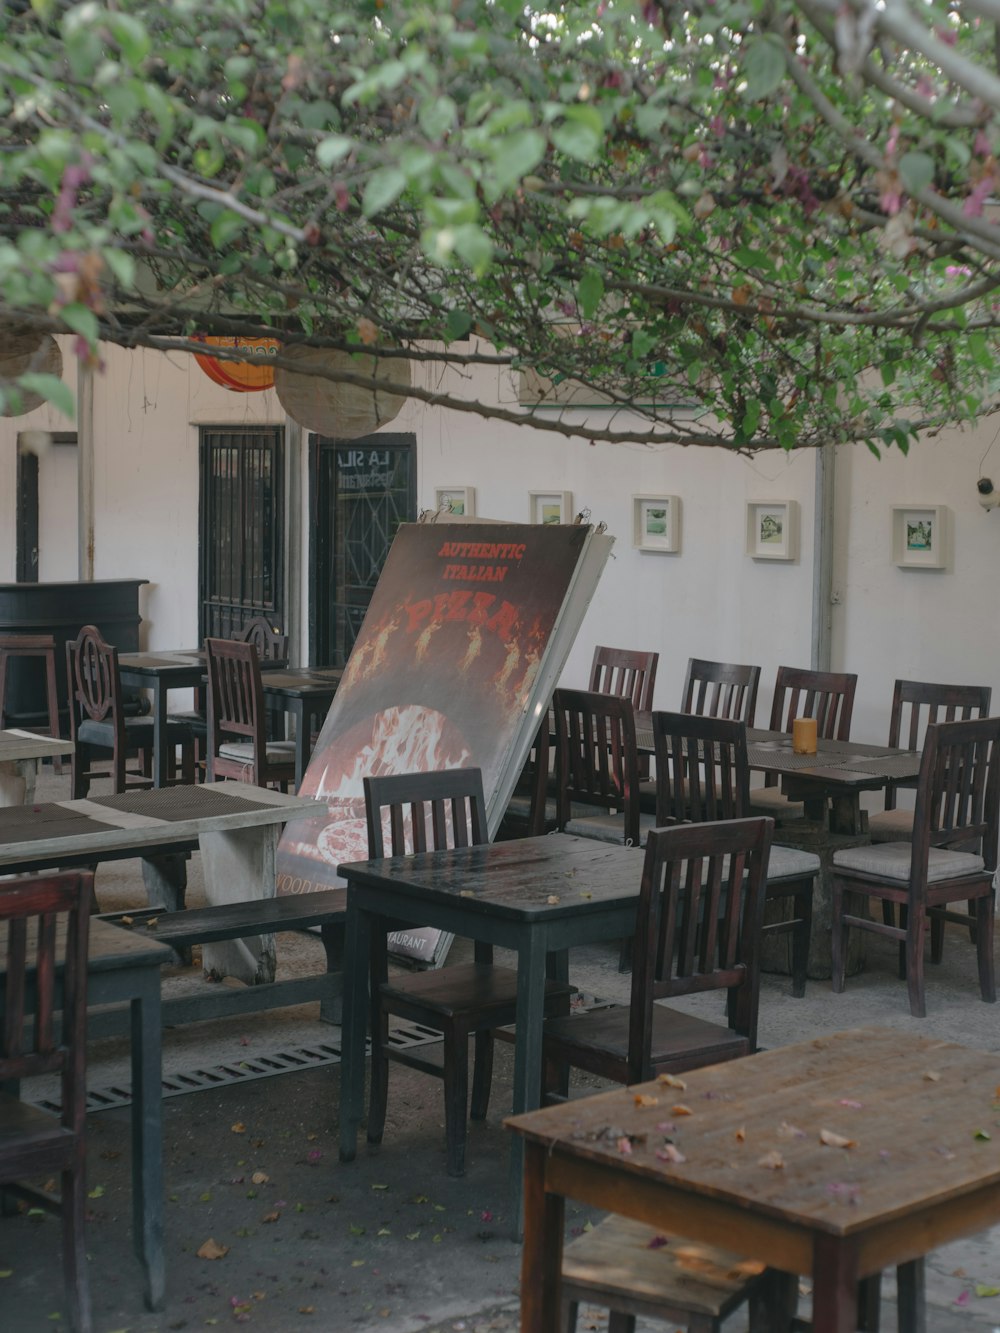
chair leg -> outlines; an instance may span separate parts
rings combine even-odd
[[[858,1285],[858,1315],[857,1326],[861,1333],[879,1333],[880,1320],[881,1286],[881,1273],[876,1273],[860,1281]],[[904,1329],[904,1325],[900,1321],[900,1330]]]
[[[925,1286],[925,1260],[920,1258],[898,1266],[897,1273],[898,1333],[927,1333],[927,1320]]]
[[[907,939],[902,937],[899,944],[898,957],[898,973],[900,980],[907,980]],[[902,904],[899,911],[899,923],[901,931],[907,931],[908,923],[908,909],[906,905]]]
[[[976,900],[976,944],[979,979],[982,999],[987,1002],[995,1002],[996,996],[993,943],[994,939],[994,918],[995,908],[992,890],[984,896]]]
[[[811,937],[812,915],[813,884],[810,879],[805,887],[793,896],[794,909],[797,920],[792,933],[792,996],[798,998],[804,998],[807,975],[808,960]]]
[[[790,1333],[797,1309],[798,1299],[798,1276],[774,1269],[767,1269],[763,1280],[754,1290],[749,1299],[748,1305],[749,1333]]]
[[[70,1308],[74,1333],[92,1333],[91,1308],[84,1233],[86,1202],[83,1170],[62,1172],[62,1190],[61,1203],[63,1238],[63,1263],[66,1297]]]
[[[486,1120],[492,1083],[494,1044],[493,1034],[487,1030],[476,1032],[474,1040],[474,1064],[470,1113],[470,1118],[475,1121]]]
[[[389,1059],[385,1054],[388,1037],[388,1011],[380,1005],[377,1022],[373,1024],[367,1141],[372,1144],[382,1143],[387,1110],[388,1074]]]
[[[832,885],[831,902],[832,927],[831,932],[831,987],[834,993],[843,993],[845,984],[845,970],[848,942],[848,926],[843,922],[844,902],[845,894],[840,881],[834,876]]]
[[[931,939],[930,960],[932,964],[940,964],[943,958],[944,934],[945,920],[933,915],[930,920],[930,935]]]
[[[924,977],[924,946],[927,923],[927,916],[924,910],[910,910],[905,943],[906,953],[906,975],[911,1015],[915,1017],[926,1017],[926,1011]]]
[[[469,1037],[467,1030],[461,1029],[457,1032],[453,1029],[445,1033],[444,1074],[446,1147],[448,1176],[459,1177],[464,1176],[466,1133],[468,1110],[468,1059]]]

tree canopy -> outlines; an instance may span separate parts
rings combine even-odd
[[[1000,227],[992,201],[998,192],[1000,0],[691,0],[566,0],[545,5],[513,0],[9,0],[0,19],[0,317],[8,327],[78,334],[79,355],[97,362],[101,339],[125,347],[196,350],[193,334],[277,336],[282,342],[377,354],[383,378],[407,360],[442,368],[402,390],[431,402],[595,439],[697,443],[747,450],[863,440],[876,450],[997,409]],[[547,386],[578,386],[620,407],[589,418],[526,405],[482,405],[447,368],[507,367]],[[30,373],[23,385],[65,404],[65,387]],[[342,356],[336,376],[366,384],[370,371]],[[17,384],[5,384],[7,410],[17,410]]]

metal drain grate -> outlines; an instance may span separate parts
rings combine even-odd
[[[320,1041],[315,1043],[255,1055],[201,1069],[184,1070],[164,1076],[162,1080],[162,1094],[164,1098],[320,1067],[339,1064],[341,1057],[340,1041]],[[87,1113],[124,1107],[131,1103],[131,1086],[126,1082],[105,1087],[88,1089]],[[396,1050],[441,1043],[441,1032],[408,1022],[390,1031],[390,1043]],[[41,1095],[33,1099],[29,1095],[25,1098],[40,1108],[57,1114],[61,1110],[60,1098]]]

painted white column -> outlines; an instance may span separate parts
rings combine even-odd
[[[81,361],[78,370],[77,400],[78,526],[78,575],[81,581],[92,581],[94,577],[94,437],[94,370]]]

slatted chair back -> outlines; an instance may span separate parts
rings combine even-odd
[[[363,779],[370,858],[488,843],[489,839],[481,771],[478,767],[396,775],[368,776]],[[388,832],[388,853],[385,845]]]
[[[816,718],[819,739],[849,740],[857,678],[856,674],[824,672],[780,666],[777,672],[770,724],[771,730],[791,733],[793,720],[800,717]]]
[[[273,627],[267,617],[259,616],[252,619],[239,631],[233,635],[234,640],[254,645],[260,661],[287,660],[288,648],[288,636]]]
[[[553,696],[556,739],[557,815],[559,827],[564,829],[574,815],[573,805],[591,806],[610,812],[621,812],[624,819],[623,834],[625,842],[637,845],[640,840],[639,772],[633,705],[629,698],[591,691],[557,689]]]
[[[1000,717],[927,725],[914,811],[913,852],[911,862],[911,894],[926,889],[929,848],[980,849],[988,873],[997,867],[998,819],[1000,815]]]
[[[117,727],[123,726],[123,713],[117,649],[105,641],[96,626],[89,625],[81,627],[76,639],[66,643],[68,681],[70,696],[71,726],[75,729],[85,719],[97,722],[109,720]]]
[[[5,936],[4,1016],[0,1037],[0,1185],[17,1198],[62,1216],[64,1278],[73,1327],[80,1333],[91,1333],[91,1316],[84,1232],[86,1208],[85,1168],[87,951],[93,884],[92,872],[67,871],[51,874],[11,879],[0,885],[0,928]],[[3,1091],[38,1075],[58,1076],[61,1084],[61,1109],[57,1116],[19,1101],[16,1093]],[[59,1172],[62,1188],[58,1197],[27,1182]]]
[[[648,834],[637,918],[629,1024],[629,1066],[639,1080],[648,1076],[655,1001],[716,989],[729,991],[730,1026],[756,1049],[760,967],[759,948],[773,820],[758,818],[656,828]]]
[[[594,654],[589,683],[589,690],[630,699],[635,710],[646,711],[651,709],[659,653],[619,649],[603,646],[596,646]]]
[[[988,717],[991,703],[991,686],[952,685],[897,679],[894,684],[888,743],[890,747],[918,750],[922,747],[927,724]],[[911,782],[887,784],[885,809],[894,809],[896,804],[896,792],[899,787],[916,785]]]
[[[661,826],[683,821],[706,822],[743,818],[749,809],[749,772],[745,723],[712,716],[656,711],[651,715],[656,761],[657,784],[656,823]]]
[[[683,690],[681,712],[744,721],[749,727],[754,725],[760,673],[760,666],[735,664],[690,658]]]
[[[294,741],[268,741],[260,665],[256,649],[252,643],[231,640],[205,639],[208,673],[208,748],[206,758],[207,781],[229,777],[263,786],[276,782],[284,790],[295,776]]]

